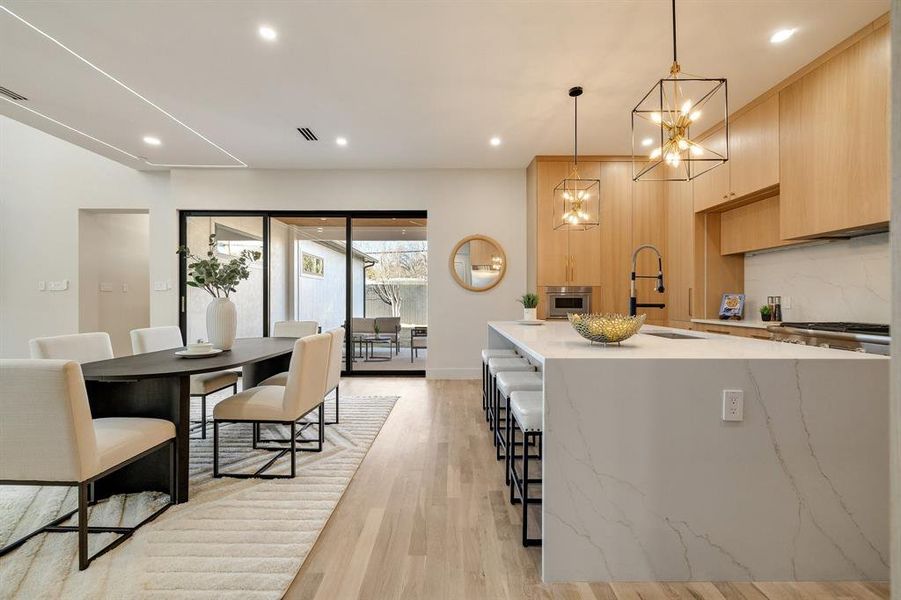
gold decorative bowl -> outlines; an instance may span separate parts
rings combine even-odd
[[[604,314],[577,314],[571,313],[567,316],[573,328],[584,338],[593,343],[620,343],[637,333],[644,323],[646,315],[630,316],[612,313]]]

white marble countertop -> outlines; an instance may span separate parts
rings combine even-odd
[[[706,324],[718,326],[752,328],[765,330],[768,326],[781,324],[780,322],[774,321],[766,322],[754,320],[730,320],[708,319],[691,319],[692,323]]]
[[[545,359],[560,359],[564,358],[581,359],[591,358],[644,359],[778,359],[787,360],[810,359],[889,360],[885,356],[725,335],[645,325],[638,334],[618,345],[591,344],[576,333],[567,321],[545,321],[543,325],[535,326],[523,325],[515,321],[492,321],[487,325],[510,343],[521,348],[539,362],[543,363]],[[657,331],[681,333],[698,339],[668,339],[646,334]]]

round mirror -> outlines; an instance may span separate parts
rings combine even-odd
[[[491,238],[483,235],[473,235],[465,238],[456,244],[450,256],[449,265],[452,274],[457,283],[468,290],[480,292],[489,290],[498,284],[504,277],[506,270],[506,256],[500,244]]]

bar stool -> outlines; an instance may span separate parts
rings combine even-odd
[[[482,349],[481,353],[482,361],[482,408],[485,413],[487,419],[488,401],[488,362],[490,358],[503,357],[516,357],[518,353],[513,349]]]
[[[495,420],[494,416],[498,409],[496,387],[496,377],[499,372],[506,371],[534,371],[534,366],[525,359],[520,357],[496,357],[488,359],[488,395],[486,415],[490,430],[494,432]]]
[[[541,538],[529,538],[527,534],[528,524],[528,504],[541,504],[542,498],[529,498],[529,484],[541,484],[542,478],[529,478],[529,458],[542,458],[543,408],[543,393],[539,391],[513,391],[509,397],[510,416],[507,420],[507,444],[510,450],[507,462],[510,481],[510,502],[516,504],[518,499],[522,506],[522,546],[542,545]],[[517,473],[515,464],[516,454],[516,431],[522,433],[522,476]],[[530,457],[529,444],[537,441],[538,454]],[[518,491],[519,499],[515,498]]]
[[[541,374],[534,371],[510,371],[504,370],[496,375],[496,388],[497,398],[495,402],[496,409],[494,413],[494,431],[496,454],[496,460],[505,459],[505,482],[509,485],[510,481],[508,470],[506,466],[509,460],[509,456],[507,440],[501,429],[500,413],[502,406],[504,411],[503,428],[507,428],[509,422],[510,408],[510,397],[512,393],[529,391],[541,393],[543,388],[543,379]],[[503,447],[503,456],[500,454]]]

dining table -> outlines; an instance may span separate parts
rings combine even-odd
[[[241,368],[242,374],[242,389],[249,389],[274,374],[287,371],[296,339],[280,337],[238,338],[230,349],[213,355],[201,357],[186,357],[175,354],[185,348],[176,348],[141,354],[85,363],[82,367],[92,418],[121,417],[144,417],[165,419],[175,423],[177,454],[176,468],[177,480],[175,503],[183,503],[189,500],[190,430],[190,377],[197,374]],[[94,487],[94,498],[101,499],[116,494],[169,490],[170,462],[167,453],[157,451],[97,481]]]

